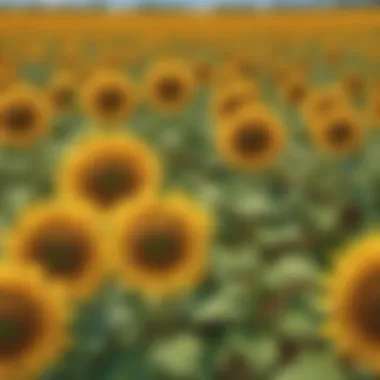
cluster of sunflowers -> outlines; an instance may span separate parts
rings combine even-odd
[[[218,42],[185,40],[144,43],[132,50],[117,49],[124,37],[117,35],[99,41],[86,35],[75,39],[47,35],[26,41],[7,35],[0,40],[0,214],[3,262],[0,268],[0,377],[5,380],[62,379],[262,380],[367,378],[367,371],[380,372],[380,235],[372,233],[343,249],[331,270],[331,251],[379,220],[377,130],[380,120],[380,81],[375,77],[380,57],[372,48],[378,39],[366,32],[352,44],[345,35],[332,41],[314,37],[291,41],[277,36],[266,40],[250,40],[250,51],[225,39]],[[339,350],[331,355],[328,340],[320,332],[322,323]],[[325,281],[321,300],[320,273],[328,266],[330,274]]]

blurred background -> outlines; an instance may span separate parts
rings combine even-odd
[[[291,7],[319,7],[330,6],[337,7],[366,6],[371,5],[375,6],[380,4],[380,0],[236,0],[238,1],[230,0],[0,0],[0,6],[12,8],[19,7],[53,7],[68,8],[99,7],[110,8],[143,9],[160,7],[161,8],[178,8],[219,9],[231,9],[248,8],[253,9]]]

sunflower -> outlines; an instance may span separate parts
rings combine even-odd
[[[40,266],[46,273],[49,278],[63,285],[72,297],[85,297],[92,293],[100,282],[104,273],[105,257],[99,231],[98,219],[92,210],[80,203],[46,202],[35,206],[22,215],[21,219],[11,232],[8,241],[6,252],[10,259],[22,264],[35,264]]]
[[[251,79],[258,71],[258,63],[253,57],[253,56],[241,54],[234,54],[225,64],[225,68],[230,71],[236,73],[240,77],[247,80]]]
[[[84,85],[81,94],[81,103],[84,111],[92,118],[108,126],[118,124],[130,116],[134,106],[134,90],[132,84],[128,78],[124,75],[115,71],[107,70],[102,70],[91,76]]]
[[[353,97],[363,94],[366,88],[366,81],[363,74],[361,72],[353,71],[345,74],[343,78],[343,88],[346,92],[348,96]]]
[[[238,112],[236,116],[223,123],[221,128],[217,130],[217,143],[220,153],[231,166],[241,169],[251,171],[255,171],[264,169],[273,163],[283,151],[285,143],[285,130],[276,118],[263,106],[256,105],[246,107]]]
[[[75,79],[81,90],[78,95],[82,95],[83,93],[84,86],[89,83],[97,76],[99,76],[106,71],[111,71],[99,66],[98,60],[91,56],[89,56],[81,60],[74,68],[68,69],[64,66],[60,69],[63,71],[70,71],[75,74]],[[105,75],[107,74],[102,74]]]
[[[379,255],[380,243],[380,237],[379,233],[374,233],[351,244],[343,253],[338,255],[333,269],[326,282],[325,299],[324,303],[327,313],[327,323],[325,327],[325,332],[329,338],[333,340],[340,352],[349,356],[358,364],[366,366],[380,374],[380,327],[379,323],[380,317],[379,307],[380,301],[380,288],[378,279],[380,275],[380,259]]]
[[[143,63],[143,58],[144,58],[141,54],[143,53],[136,51],[124,51],[123,54],[124,61],[128,68],[137,68],[139,65]]]
[[[238,80],[231,83],[224,89],[216,90],[211,100],[211,113],[216,120],[223,120],[236,114],[241,108],[250,104],[253,104],[258,101],[260,96],[257,87],[252,82],[245,80]]]
[[[154,194],[160,187],[162,176],[160,163],[158,157],[142,142],[136,138],[124,135],[110,135],[106,137],[94,137],[82,142],[73,148],[65,158],[59,180],[61,193],[86,202],[97,209],[104,211],[114,207],[119,201],[134,200],[144,195]]]
[[[15,85],[8,89],[4,95],[0,99],[0,143],[12,146],[24,146],[29,145],[35,142],[45,134],[46,134],[50,127],[50,109],[46,99],[37,89],[22,85]]]
[[[369,95],[372,97],[380,97],[380,79],[378,78],[375,78],[371,84],[371,87],[369,89]]]
[[[281,87],[286,79],[289,71],[289,68],[282,62],[271,62],[269,67],[273,81],[277,88],[281,88]]]
[[[379,92],[375,90],[370,95],[368,105],[368,117],[375,127],[380,127],[380,92]]]
[[[55,57],[54,58],[54,64],[55,68],[64,71],[73,71],[77,70],[81,63],[81,58],[80,60],[78,56],[73,56],[73,55],[62,52],[59,56]]]
[[[213,66],[210,61],[203,59],[204,60],[199,59],[193,63],[193,74],[197,82],[197,83],[202,84],[209,83],[212,77],[213,71]]]
[[[104,55],[102,56],[100,64],[101,66],[110,70],[122,70],[126,62],[126,60],[124,56],[124,52],[120,51],[118,52],[114,50],[110,51],[104,52]]]
[[[366,130],[355,114],[349,109],[343,108],[338,110],[324,120],[317,121],[310,128],[311,135],[314,141],[319,148],[324,151],[335,156],[339,156],[344,157],[357,151],[362,145],[366,136]]]
[[[48,90],[48,96],[50,100],[53,110],[58,113],[65,113],[70,112],[74,108],[76,101],[76,85],[74,77],[70,72],[60,72],[53,77]]]
[[[293,62],[289,62],[289,60],[279,60],[279,62],[275,62],[271,63],[271,71],[273,79],[275,83],[276,88],[285,95],[286,95],[285,89],[293,87],[302,86],[300,85],[307,86],[307,72],[305,66],[298,63]]]
[[[208,259],[207,251],[210,241],[211,223],[209,214],[193,201],[182,195],[172,194],[159,199],[153,198],[130,204],[122,205],[115,211],[111,234],[112,239],[111,243],[116,253],[116,268],[121,274],[125,286],[136,289],[149,297],[166,297],[186,290],[193,287],[201,281],[206,271]]]
[[[245,57],[243,56],[239,58],[238,58],[236,62],[236,63],[238,70],[243,77],[247,78],[251,78],[259,73],[260,69],[260,63],[258,59],[253,57],[254,56],[249,56]]]
[[[331,44],[327,46],[326,46],[323,53],[323,57],[325,62],[331,67],[335,67],[341,63],[344,57],[344,56],[343,52],[341,48],[335,44]]]
[[[234,82],[243,80],[247,81],[247,78],[242,78],[241,74],[238,70],[236,66],[230,63],[224,63],[216,68],[213,74],[212,81],[213,86],[217,90],[222,90],[230,85]]]
[[[83,47],[78,40],[74,41],[67,41],[61,50],[59,51],[58,58],[59,65],[63,68],[67,70],[71,70],[75,69],[82,55]]]
[[[46,47],[43,41],[39,40],[37,41],[31,42],[24,47],[26,50],[26,58],[31,62],[35,64],[43,64],[46,59],[47,53]]]
[[[0,267],[0,369],[1,377],[5,379],[27,379],[36,378],[50,365],[63,354],[67,346],[68,308],[64,294],[55,286],[48,282],[34,267],[16,266],[8,264]]]
[[[147,99],[153,108],[165,112],[172,112],[182,109],[186,103],[190,100],[195,88],[195,79],[192,70],[185,62],[178,59],[170,59],[156,62],[149,70],[147,74],[145,87]]]
[[[280,86],[280,90],[284,96],[285,100],[292,104],[296,105],[300,105],[304,100],[307,96],[308,92],[308,87],[309,87],[307,79],[303,71],[301,71],[301,67],[292,71],[288,72],[284,78],[283,78]]]
[[[17,77],[17,71],[16,64],[11,62],[8,60],[0,62],[0,93],[1,93],[7,90],[11,84],[12,84],[16,81]]]
[[[312,122],[316,120],[320,120],[329,116],[333,112],[338,109],[342,107],[349,107],[349,101],[345,93],[340,86],[334,85],[330,85],[328,86],[322,86],[311,91],[310,91],[302,105],[302,112],[305,120]]]

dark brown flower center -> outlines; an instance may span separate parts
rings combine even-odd
[[[380,272],[378,269],[371,272],[373,273],[368,273],[365,278],[362,279],[354,291],[348,307],[351,308],[350,313],[353,322],[364,336],[371,341],[380,342]]]
[[[297,85],[292,86],[289,92],[289,96],[290,100],[297,104],[302,101],[305,97],[307,93],[307,90],[305,86],[301,84]]]
[[[333,144],[336,145],[344,145],[350,142],[351,142],[354,137],[353,131],[349,122],[344,121],[340,121],[335,123],[329,128],[327,132],[329,141]]]
[[[85,193],[98,204],[105,207],[111,206],[116,202],[126,197],[135,193],[139,186],[138,179],[135,170],[129,165],[117,160],[105,160],[104,162],[100,162],[89,168],[87,173],[83,173],[83,180]]]
[[[5,360],[10,360],[15,359],[20,356],[32,346],[38,337],[41,320],[37,307],[29,300],[21,295],[4,290],[0,290],[0,359]]]
[[[269,146],[270,142],[270,136],[267,129],[264,125],[260,124],[251,124],[241,129],[237,134],[235,138],[235,147],[241,154],[246,155],[252,155],[261,154],[267,150]]]
[[[88,259],[89,253],[91,246],[86,236],[83,235],[82,231],[75,229],[75,226],[61,223],[54,223],[46,226],[34,236],[31,245],[31,252],[32,258],[42,265],[52,276],[74,277],[81,274],[85,269]]]
[[[125,101],[125,97],[123,93],[117,88],[111,88],[105,89],[99,92],[97,99],[97,104],[100,111],[109,114],[117,113],[121,110],[123,106]]]
[[[171,102],[175,101],[180,97],[181,97],[183,91],[183,87],[180,81],[176,78],[169,78],[169,77],[162,80],[158,83],[157,90],[160,96],[164,101]]]
[[[134,245],[135,259],[139,265],[139,266],[151,271],[161,271],[169,269],[179,263],[185,254],[186,237],[182,229],[172,223],[161,223],[158,225],[152,225],[145,228],[134,237]]]
[[[3,123],[11,132],[18,133],[23,133],[28,131],[33,128],[36,121],[36,114],[34,110],[31,106],[24,104],[19,104],[21,105],[16,105],[4,111],[3,116]]]

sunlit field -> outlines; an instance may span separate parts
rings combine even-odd
[[[0,380],[371,380],[380,375],[380,11],[358,10],[301,10],[260,13],[137,13],[9,11],[0,12],[0,245],[2,253],[0,268]]]

